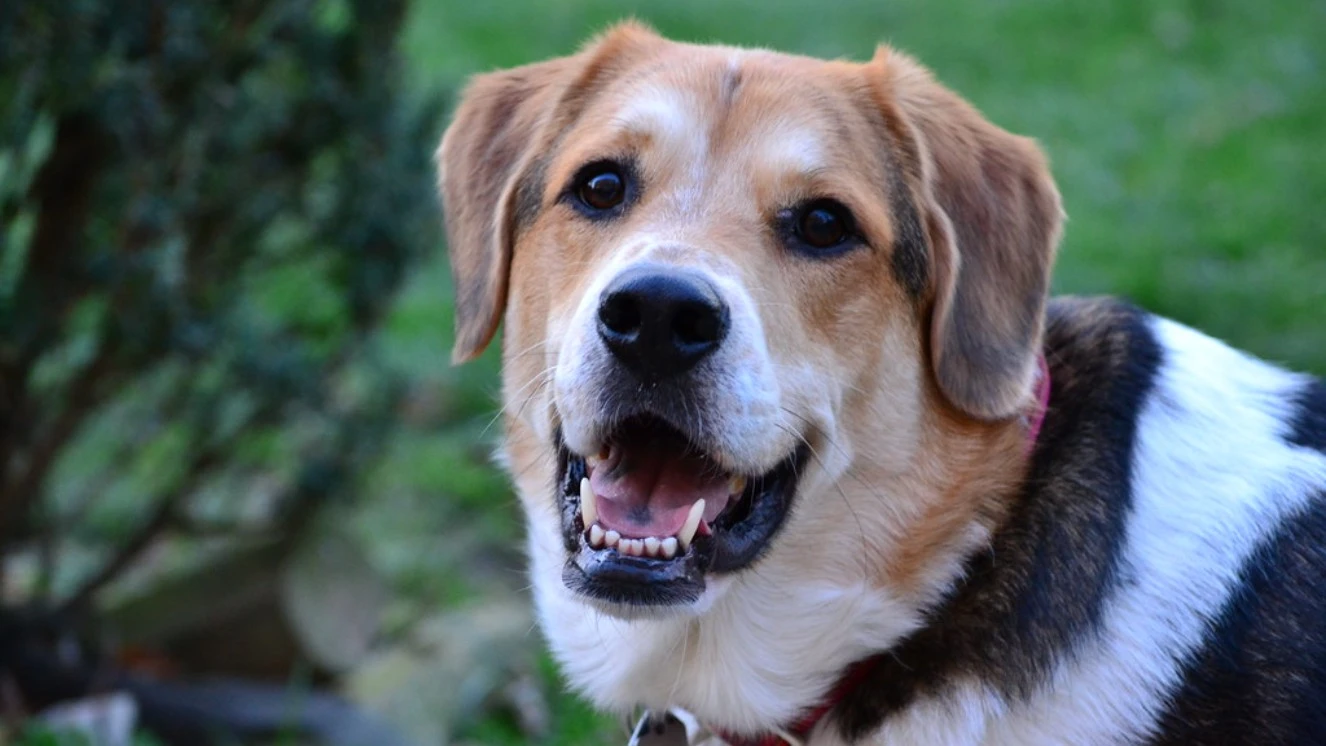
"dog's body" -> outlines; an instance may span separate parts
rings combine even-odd
[[[604,710],[680,707],[735,740],[786,730],[821,703],[828,710],[796,735],[810,744],[1326,743],[1326,388],[1253,359],[1189,329],[1111,301],[1045,300],[1060,224],[1059,198],[1036,146],[993,127],[908,59],[883,49],[869,65],[823,62],[763,52],[675,44],[626,25],[574,56],[476,79],[439,153],[457,293],[458,359],[478,354],[505,318],[506,453],[526,511],[535,595],[543,628],[572,685]]]

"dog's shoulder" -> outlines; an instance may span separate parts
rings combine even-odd
[[[1326,737],[1326,476],[1326,389],[1320,381],[1266,363],[1184,326],[1112,301],[1065,300],[1052,306],[1047,345],[1063,357],[1056,375],[1071,387],[1076,376],[1098,392],[1080,391],[1078,396],[1095,397],[1121,382],[1145,380],[1148,390],[1129,411],[1113,413],[1134,421],[1135,436],[1128,462],[1132,485],[1127,547],[1120,556],[1122,570],[1134,579],[1114,593],[1112,616],[1122,620],[1119,603],[1131,597],[1148,603],[1149,612],[1171,624],[1182,615],[1197,613],[1200,623],[1173,639],[1172,663],[1152,668],[1161,716],[1151,731],[1155,744],[1319,742]],[[1142,358],[1150,375],[1136,376]],[[1145,627],[1139,625],[1136,639],[1146,638]],[[1174,582],[1165,582],[1164,571],[1171,569]],[[1111,341],[1131,337],[1131,345]],[[1152,342],[1138,344],[1138,334]]]
[[[1226,743],[1291,744],[1326,742],[1326,485],[1308,475],[1275,480],[1269,488],[1291,504],[1266,522],[1254,549],[1240,563],[1228,598],[1209,625],[1201,646],[1185,663],[1182,679],[1157,730],[1156,744],[1222,744]],[[1326,388],[1321,381],[1295,377],[1296,383],[1275,397],[1262,390],[1264,405],[1278,415],[1277,443],[1289,454],[1326,453]]]
[[[1318,491],[1312,503],[1279,524],[1242,565],[1232,595],[1210,625],[1201,649],[1186,662],[1181,683],[1157,729],[1156,744],[1191,745],[1236,743],[1259,744],[1302,744],[1326,742],[1326,577],[1326,494]]]
[[[1326,553],[1326,392],[1319,382],[1244,354],[1202,333],[1116,300],[1063,298],[1049,305],[1044,349],[1053,382],[1048,411],[1022,495],[992,540],[991,551],[972,557],[963,582],[934,614],[931,623],[895,650],[866,687],[837,710],[844,734],[896,736],[914,732],[923,711],[1007,711],[984,730],[991,743],[1078,742],[1155,739],[1159,744],[1223,742],[1231,732],[1285,735],[1240,742],[1269,743],[1326,732]]]

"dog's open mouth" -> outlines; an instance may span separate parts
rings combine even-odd
[[[563,527],[570,558],[563,576],[569,588],[602,601],[655,606],[690,603],[704,593],[706,572],[732,572],[752,564],[767,547],[789,511],[800,470],[809,449],[803,445],[764,475],[726,473],[713,459],[674,428],[653,417],[635,417],[619,425],[600,453],[585,458],[560,447],[559,484]]]

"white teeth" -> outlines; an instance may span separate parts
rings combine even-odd
[[[605,530],[595,523],[589,530],[589,545],[594,548],[615,548],[621,553],[636,556],[660,557],[670,560],[678,554],[679,548],[684,552],[684,547],[677,536],[666,537],[661,539],[657,537],[635,538],[623,537],[615,530]]]
[[[595,495],[590,484],[590,480],[586,477],[580,482],[581,510],[584,526],[591,526],[597,522],[598,518],[596,499]]]
[[[705,506],[705,499],[699,499],[692,506],[685,522],[677,535],[679,545],[683,552],[688,549],[699,527],[703,514]]]
[[[747,478],[742,475],[737,475],[730,478],[728,493],[730,495],[738,495],[745,491],[747,483]]]

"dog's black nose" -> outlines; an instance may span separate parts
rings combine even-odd
[[[689,370],[720,345],[728,330],[728,310],[711,283],[692,273],[655,267],[639,267],[625,271],[611,282],[601,296],[598,314],[598,328],[601,338],[620,362],[642,379],[656,381],[679,375]]]

